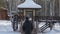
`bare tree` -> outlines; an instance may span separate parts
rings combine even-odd
[[[54,16],[54,4],[55,0],[50,0],[50,16]]]
[[[0,0],[0,7],[5,7],[5,5],[4,0]]]
[[[59,1],[59,17],[60,15],[60,0]]]

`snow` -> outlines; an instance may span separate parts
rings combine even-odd
[[[16,31],[15,32],[12,30],[11,22],[7,20],[0,20],[0,34],[21,34],[20,32]],[[60,24],[59,23],[55,23],[55,24],[52,30],[50,30],[50,28],[47,28],[44,32],[44,33],[38,33],[38,34],[60,34]],[[45,24],[44,22],[41,22],[39,26],[41,26]],[[19,24],[20,25],[20,24]],[[20,27],[20,26],[19,26]]]
[[[20,4],[20,5],[17,6],[17,8],[42,8],[41,5],[39,5],[34,2],[32,1],[34,0],[25,0],[25,2]]]
[[[6,25],[4,26],[8,25],[11,25],[11,22],[6,20],[0,20],[0,27],[1,25],[3,26]]]
[[[47,28],[44,32],[45,33],[37,33],[40,34],[60,34],[60,23],[55,23],[55,25],[54,25],[52,30],[49,29],[51,28]],[[45,24],[44,23],[44,22],[42,22],[39,27]]]
[[[55,24],[52,30],[47,29],[46,32],[46,34],[60,34],[60,24],[59,23],[55,23]]]
[[[60,34],[60,32],[54,30],[50,30],[52,31],[45,33],[48,34]]]
[[[60,31],[60,23],[56,23],[53,28],[55,31]]]
[[[45,22],[41,22],[38,26],[39,28],[45,24]]]
[[[19,32],[14,32],[11,25],[11,22],[7,20],[0,20],[0,34],[22,34]]]

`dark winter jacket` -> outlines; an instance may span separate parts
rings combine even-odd
[[[26,20],[23,25],[23,27],[22,27],[24,32],[26,33],[24,34],[30,34],[31,33],[33,29],[33,25],[32,22],[31,22],[28,20]]]

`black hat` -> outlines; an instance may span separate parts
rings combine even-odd
[[[28,19],[28,17],[25,18]]]

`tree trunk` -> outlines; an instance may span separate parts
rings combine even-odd
[[[55,0],[50,0],[50,16],[54,16],[54,4]]]

